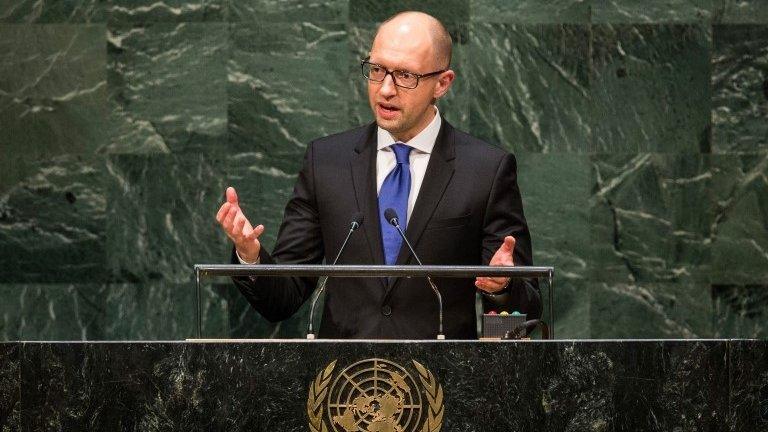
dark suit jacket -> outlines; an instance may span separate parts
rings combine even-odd
[[[514,256],[516,265],[532,265],[531,239],[524,216],[516,175],[516,161],[514,156],[455,129],[444,119],[416,203],[408,222],[406,234],[425,265],[486,265],[507,234],[517,239]],[[377,154],[376,123],[310,142],[291,198],[287,204],[274,251],[271,255],[262,247],[261,263],[321,263],[325,257],[335,257],[348,230],[351,218],[358,211],[364,216],[361,228],[354,232],[338,264],[384,264],[384,258],[379,221],[375,171]],[[325,338],[383,338],[434,339],[437,333],[438,311],[436,298],[424,279],[394,278],[390,283],[380,278],[331,278],[328,282],[319,336]],[[254,308],[271,321],[283,320],[293,315],[315,290],[316,278],[235,278],[235,283]],[[477,338],[474,279],[445,278],[436,280],[444,302],[444,331],[447,339],[472,339]],[[511,285],[511,309],[529,313],[530,318],[541,316],[541,304],[537,284],[521,281]],[[396,264],[416,264],[404,244]]]

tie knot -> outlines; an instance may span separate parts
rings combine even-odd
[[[402,143],[396,143],[390,146],[395,154],[396,160],[398,164],[409,164],[409,155],[412,149],[412,147]]]

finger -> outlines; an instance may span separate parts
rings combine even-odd
[[[509,246],[510,260],[509,265],[515,266],[514,259],[514,252],[516,243],[516,239],[512,236],[507,236],[505,239],[505,244]]]
[[[476,281],[475,285],[481,287],[485,290],[492,287],[493,283],[491,279],[487,277],[479,277],[475,279],[477,280]]]
[[[225,217],[231,206],[231,204],[227,202],[225,202],[220,208],[218,211],[216,216],[216,220],[220,223],[222,223]]]
[[[477,277],[475,280],[485,286],[502,286],[506,283],[508,278],[502,277]]]
[[[483,278],[483,280],[477,281],[475,282],[475,286],[479,289],[484,291],[493,293],[502,290],[506,284],[506,280],[504,279],[499,280],[498,278]]]
[[[239,209],[235,206],[231,206],[230,210],[227,213],[222,224],[224,228],[228,233],[232,233],[232,227],[234,219],[239,212]]]
[[[516,240],[513,236],[506,236],[504,240],[503,247],[506,249],[511,252],[514,251]]]
[[[239,205],[238,202],[238,197],[236,191],[233,187],[228,187],[226,190],[226,198],[227,202],[228,202],[235,205]]]
[[[265,229],[264,225],[259,225],[253,229],[246,237],[249,241],[255,240],[263,233]]]
[[[475,284],[476,288],[486,292],[493,292],[498,290],[499,288],[496,287],[492,284],[486,281],[476,281]]]
[[[244,228],[246,223],[246,219],[240,211],[235,218],[233,225],[233,232],[234,238],[240,241],[245,237],[244,232]]]

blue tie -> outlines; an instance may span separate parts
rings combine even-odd
[[[407,223],[407,215],[408,201],[411,183],[409,155],[412,148],[402,143],[394,143],[391,147],[395,154],[397,163],[395,167],[386,177],[379,192],[379,208],[382,238],[386,264],[391,265],[395,264],[402,243],[402,239],[396,229],[386,220],[384,213],[386,209],[391,208],[397,212],[400,226],[405,230]]]

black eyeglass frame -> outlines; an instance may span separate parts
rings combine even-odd
[[[384,81],[387,75],[391,75],[393,79],[394,84],[399,87],[409,89],[415,89],[422,78],[428,78],[448,71],[450,69],[445,69],[424,74],[420,74],[408,71],[395,69],[394,70],[390,70],[379,64],[370,62],[368,57],[365,59],[361,60],[361,70],[363,77],[370,81],[379,83]],[[394,74],[396,72],[401,72],[410,74],[416,77],[416,83],[413,87],[409,87],[398,84]],[[365,66],[368,65],[380,67],[385,70],[385,76],[380,80],[375,80],[365,75]]]

